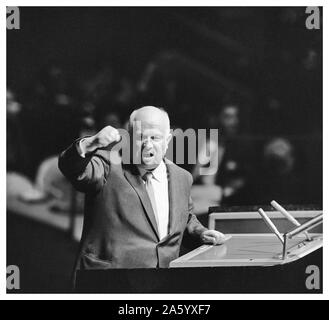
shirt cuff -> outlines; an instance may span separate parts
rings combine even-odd
[[[84,138],[82,139],[76,143],[76,147],[77,151],[80,156],[80,157],[85,158],[86,158],[86,153],[82,146],[82,141],[86,140]]]

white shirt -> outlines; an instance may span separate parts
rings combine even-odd
[[[153,175],[151,182],[154,192],[155,199],[156,205],[156,211],[158,223],[158,229],[160,240],[168,235],[169,217],[169,202],[168,183],[167,168],[164,162],[162,161],[157,168],[152,171]],[[146,172],[146,170],[138,168],[142,177]]]

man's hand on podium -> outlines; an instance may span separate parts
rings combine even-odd
[[[201,239],[204,244],[220,245],[220,244],[224,243],[227,239],[227,237],[222,233],[218,231],[214,230],[205,230],[201,235]]]

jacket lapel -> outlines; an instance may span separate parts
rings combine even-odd
[[[150,200],[143,182],[137,168],[133,165],[124,165],[123,167],[125,176],[128,181],[134,189],[139,197],[141,201],[145,211],[148,219],[156,236],[159,242],[159,237],[157,225],[155,217]]]
[[[174,167],[170,161],[165,158],[165,163],[167,168],[168,174],[168,181],[169,209],[169,230],[168,235],[169,235],[174,231],[174,227],[176,224],[177,216],[176,211],[177,213],[177,202],[178,190],[177,179],[173,178],[175,177],[175,172]]]

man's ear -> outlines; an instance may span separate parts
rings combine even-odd
[[[172,138],[172,134],[173,133],[169,132],[166,138],[166,143],[168,148],[168,146]]]

